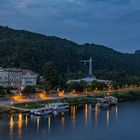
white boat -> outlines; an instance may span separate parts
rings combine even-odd
[[[104,98],[111,104],[109,105],[117,105],[118,101],[119,100],[115,97],[112,96],[108,96]]]
[[[97,101],[97,106],[98,106],[102,109],[109,109],[110,108],[110,104],[106,99],[102,98],[98,98],[96,99]]]
[[[53,109],[54,110],[61,110],[68,109],[69,108],[69,104],[68,103],[64,103],[61,102],[57,103],[49,104],[49,107]]]
[[[52,113],[52,109],[49,107],[44,107],[42,108],[36,109],[32,109],[30,113],[34,115],[43,116],[43,115],[47,115]]]

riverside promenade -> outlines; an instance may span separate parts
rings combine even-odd
[[[54,96],[56,97],[44,97],[44,99],[35,98],[23,99],[16,100],[10,99],[4,100],[0,100],[0,108],[5,108],[15,104],[22,103],[38,102],[42,101],[57,100],[65,98],[71,98],[80,97],[84,97],[87,95],[84,95],[80,94],[82,95],[78,94],[73,96],[72,94],[67,94],[62,97]]]

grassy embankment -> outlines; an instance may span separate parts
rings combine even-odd
[[[96,93],[95,96],[98,97],[102,97],[106,95],[108,94],[106,93],[108,93],[113,96],[119,99],[119,101],[129,101],[136,100],[140,100],[140,86],[139,88],[129,89],[125,89],[116,91],[108,92],[104,92]]]
[[[93,104],[95,104],[95,100],[92,100],[86,97],[76,97],[72,98],[66,98],[60,99],[50,100],[44,101],[34,102],[24,103],[16,104],[13,106],[26,109],[38,108],[41,107],[50,103],[63,102],[68,102],[70,106],[73,105],[78,105],[76,104],[80,105],[88,103]]]
[[[13,105],[16,107],[27,109],[38,108],[50,103],[59,102],[67,102],[71,105],[76,105],[76,104],[80,105],[85,104],[93,104],[94,106],[95,102],[95,98],[99,97],[103,97],[108,93],[106,92],[101,92],[94,94],[92,93],[90,94],[86,97],[79,97],[67,98],[51,100],[35,102],[23,103]],[[120,101],[129,101],[140,100],[140,88],[136,88],[134,89],[129,89],[116,91],[110,92],[110,95],[117,97],[119,100]],[[7,110],[1,109],[0,110],[0,115],[10,113],[16,113],[18,112],[12,109]],[[92,94],[92,99],[91,97]]]

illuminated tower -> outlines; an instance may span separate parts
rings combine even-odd
[[[93,77],[92,68],[92,58],[91,56],[89,60],[81,60],[81,62],[85,63],[83,64],[89,63],[89,76],[92,77]]]

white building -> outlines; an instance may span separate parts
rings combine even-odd
[[[0,69],[0,86],[6,86],[4,87],[9,86],[20,86],[21,84],[21,70],[20,69],[10,68],[3,68],[5,69],[1,68]]]
[[[22,74],[21,78],[22,82],[22,86],[36,86],[37,85],[37,81],[38,75],[37,73],[33,72],[30,70],[22,70]]]
[[[3,87],[11,86],[16,87],[25,86],[23,87],[28,86],[36,86],[37,84],[37,82],[38,74],[35,73],[30,70],[25,70],[13,68],[0,68],[0,86],[5,86]]]
[[[7,73],[4,69],[0,68],[0,86],[8,86],[8,82],[9,84],[8,79],[8,71]]]

